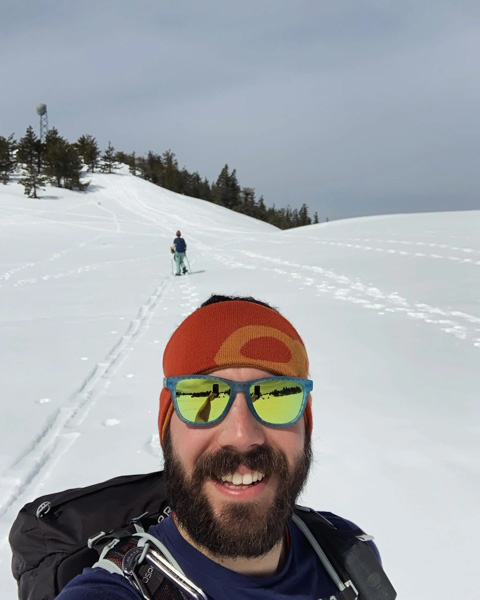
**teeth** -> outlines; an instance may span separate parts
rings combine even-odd
[[[234,485],[250,485],[257,482],[261,481],[266,475],[255,470],[255,472],[250,472],[242,475],[238,473],[224,475],[221,478],[222,482],[231,483]]]
[[[243,485],[249,485],[252,483],[253,479],[251,472],[243,475],[243,482],[242,480]]]
[[[233,475],[232,482],[234,485],[239,485],[243,483],[243,476],[237,473],[236,473]]]

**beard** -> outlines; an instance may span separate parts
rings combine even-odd
[[[168,428],[164,438],[164,469],[171,508],[175,513],[175,519],[195,544],[207,550],[212,556],[226,558],[253,558],[261,556],[270,551],[283,537],[293,512],[294,505],[307,479],[312,457],[310,435],[306,435],[303,453],[295,459],[294,465],[290,467],[286,456],[283,452],[264,445],[243,454],[231,449],[221,449],[211,455],[198,457],[192,475],[188,477],[179,456],[174,450]],[[204,490],[204,483],[209,480],[218,481],[222,475],[234,473],[241,464],[253,471],[259,471],[268,476],[275,475],[279,483],[273,500],[268,506],[256,501],[244,502],[226,501],[216,515]]]

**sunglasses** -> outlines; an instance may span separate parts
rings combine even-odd
[[[309,394],[313,388],[313,381],[294,377],[275,376],[246,381],[236,381],[208,375],[187,375],[164,378],[164,386],[170,390],[176,414],[185,423],[196,426],[210,426],[218,423],[225,418],[235,399],[237,393],[243,393],[251,412],[260,423],[273,427],[284,427],[295,424],[303,414]]]

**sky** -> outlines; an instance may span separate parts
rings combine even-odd
[[[103,150],[110,141],[118,151],[142,153],[172,149],[182,167],[215,181],[225,163],[236,170],[241,185],[255,188],[257,196],[263,195],[267,205],[300,207],[304,203],[323,220],[375,214],[479,208],[479,134],[480,76],[477,63],[480,52],[480,4],[475,0],[295,0],[247,0],[243,2],[167,0],[112,1],[3,0],[0,7],[0,52],[5,58],[0,67],[1,92],[0,97],[0,135],[23,135],[29,123],[38,128],[37,104],[47,104],[49,124],[72,142],[85,133],[94,135]]]
[[[86,194],[48,187],[38,200],[27,199],[15,180],[0,188],[0,362],[2,374],[0,405],[0,588],[4,597],[15,597],[7,535],[20,508],[40,495],[99,482],[119,475],[155,471],[162,465],[157,428],[158,397],[162,384],[162,353],[172,331],[212,293],[251,295],[276,307],[293,323],[306,344],[313,383],[313,469],[300,503],[349,518],[375,537],[385,568],[401,598],[412,600],[470,598],[478,580],[478,542],[480,531],[480,406],[477,398],[480,385],[480,210],[380,216],[340,220],[286,231],[206,202],[179,196],[131,175],[126,168],[114,175],[95,174]],[[186,239],[189,275],[173,277],[170,247],[177,227]]]

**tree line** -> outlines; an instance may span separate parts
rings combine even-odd
[[[91,135],[83,135],[74,143],[69,143],[54,127],[46,133],[44,140],[40,140],[30,125],[24,136],[18,141],[14,139],[14,133],[8,137],[0,136],[0,179],[6,186],[15,172],[20,174],[19,181],[28,197],[37,198],[37,194],[48,183],[71,190],[85,191],[90,183],[84,179],[86,174],[95,172],[114,173],[122,163],[127,164],[131,173],[172,191],[207,201],[272,224],[281,229],[286,229],[318,222],[317,212],[311,219],[306,203],[300,209],[267,207],[262,195],[257,199],[254,188],[241,186],[238,181],[236,170],[231,170],[226,163],[215,182],[211,183],[197,172],[191,173],[184,167],[180,168],[175,154],[170,150],[158,154],[150,151],[144,156],[136,156],[135,152],[129,154],[115,150],[110,141],[104,152],[101,151],[95,138]]]

